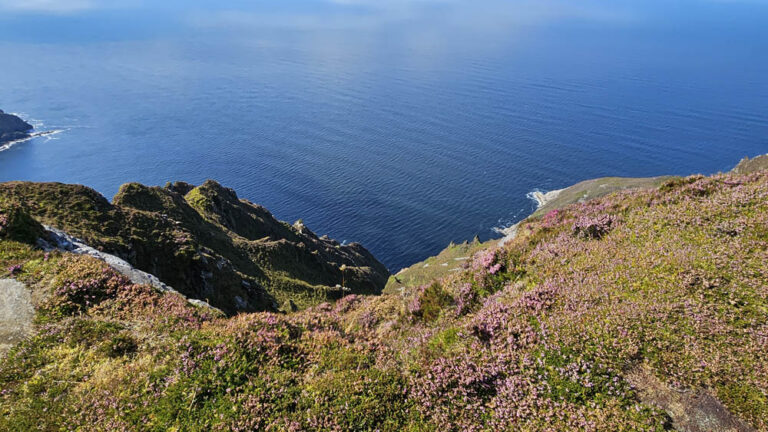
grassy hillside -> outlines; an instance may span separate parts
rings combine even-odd
[[[640,178],[608,177],[586,180],[560,190],[556,197],[538,208],[532,217],[540,217],[553,210],[559,209],[571,204],[584,202],[623,190],[635,189],[656,188],[673,178],[670,176],[660,176],[658,177]]]
[[[734,173],[744,174],[762,171],[763,170],[768,170],[768,155],[761,155],[751,158],[746,157],[739,162],[739,163],[733,170]]]
[[[437,255],[404,269],[389,278],[385,289],[386,293],[394,293],[428,283],[436,279],[445,277],[455,272],[462,271],[476,253],[482,250],[495,246],[499,240],[493,240],[486,242],[481,242],[476,239],[471,242],[466,242],[458,244],[451,244]]]
[[[122,258],[141,270],[151,273],[187,296],[207,301],[229,313],[286,308],[302,308],[342,296],[346,291],[335,287],[342,284],[354,293],[371,294],[382,292],[388,276],[388,270],[359,244],[342,245],[331,239],[318,237],[302,224],[291,225],[277,220],[264,208],[237,197],[234,191],[210,180],[197,187],[183,183],[168,184],[165,188],[144,186],[136,183],[124,184],[111,203],[95,191],[84,186],[53,183],[12,182],[0,184],[0,209],[21,209],[23,214],[85,240],[89,245]]]
[[[162,294],[144,286],[131,285],[91,258],[43,253],[20,241],[0,240],[0,265],[30,286],[39,299],[36,336],[14,348],[0,366],[0,430],[211,430],[552,431],[768,430],[768,172],[673,179],[657,189],[625,191],[555,211],[521,224],[518,237],[502,248],[481,250],[459,271],[415,289],[369,297],[351,295],[292,314],[254,313],[227,318],[190,305],[174,294]]]
[[[500,243],[498,239],[481,242],[476,241],[457,244],[451,244],[437,255],[403,269],[395,275],[390,276],[385,289],[386,293],[413,287],[424,284],[434,279],[446,277],[452,273],[460,270],[469,258],[480,251],[495,247]],[[660,177],[642,178],[607,177],[584,181],[558,191],[554,191],[555,197],[551,199],[538,208],[528,219],[539,218],[552,211],[577,203],[581,203],[619,191],[637,189],[654,189],[674,178],[670,176],[658,176]],[[758,166],[755,162],[749,166]]]

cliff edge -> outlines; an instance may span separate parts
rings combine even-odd
[[[199,186],[179,182],[160,187],[152,187],[134,183],[124,184],[111,203],[95,191],[84,186],[55,183],[12,182],[0,184],[0,208],[18,208],[39,222],[70,234],[92,247],[125,260],[138,269],[151,274],[188,297],[205,301],[230,314],[250,311],[299,309],[351,293],[376,295],[382,291],[388,276],[388,270],[358,243],[343,245],[332,239],[317,236],[300,222],[293,225],[279,221],[265,208],[239,198],[234,191],[210,180]]]

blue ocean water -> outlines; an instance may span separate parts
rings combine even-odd
[[[699,0],[586,1],[554,0],[286,0],[276,1],[0,0],[0,108],[33,119],[39,130],[63,130],[60,134],[26,141],[0,153],[0,180],[57,181],[90,185],[110,198],[128,180],[160,185],[175,179],[197,184],[212,177],[287,221],[302,218],[312,230],[341,240],[361,242],[394,271],[433,254],[452,241],[492,237],[492,228],[519,220],[534,208],[525,194],[534,189],[557,189],[598,175],[643,176],[716,172],[731,168],[742,156],[768,153],[768,2]]]

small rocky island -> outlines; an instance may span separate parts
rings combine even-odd
[[[29,137],[33,126],[15,115],[5,113],[4,111],[0,110],[0,144]]]

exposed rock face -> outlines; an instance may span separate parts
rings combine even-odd
[[[707,432],[711,431],[726,432],[755,432],[754,428],[747,424],[732,413],[716,398],[705,389],[689,390],[680,390],[674,388],[659,378],[655,372],[647,365],[636,367],[627,374],[628,381],[637,389],[640,400],[648,404],[660,407],[670,416],[673,422],[674,430],[688,432]]]
[[[275,218],[265,208],[238,198],[235,192],[211,180],[197,187],[184,183],[172,183],[163,188],[130,183],[122,186],[112,203],[96,192],[83,186],[46,183],[13,182],[0,184],[0,207],[19,207],[40,222],[65,231],[95,248],[123,259],[138,269],[154,275],[186,296],[206,301],[230,314],[242,311],[289,309],[291,301],[300,308],[342,296],[347,288],[358,294],[377,294],[382,291],[389,275],[387,269],[359,244],[341,245],[332,239],[320,238],[305,227],[296,228]]]
[[[0,110],[0,144],[11,141],[28,137],[30,132],[34,127],[15,115],[7,114]]]
[[[133,284],[149,285],[157,289],[162,292],[178,292],[174,289],[161,281],[155,276],[137,269],[124,260],[113,255],[100,251],[89,246],[79,239],[75,238],[60,230],[50,227],[44,227],[45,232],[36,241],[37,245],[47,252],[56,249],[80,255],[87,255],[106,262],[110,267],[129,279]],[[208,303],[198,299],[188,299],[191,303],[200,307],[213,308]],[[218,312],[222,312],[214,308]]]
[[[0,359],[15,344],[29,335],[32,330],[32,323],[34,316],[34,309],[30,292],[25,285],[12,279],[0,279]]]

